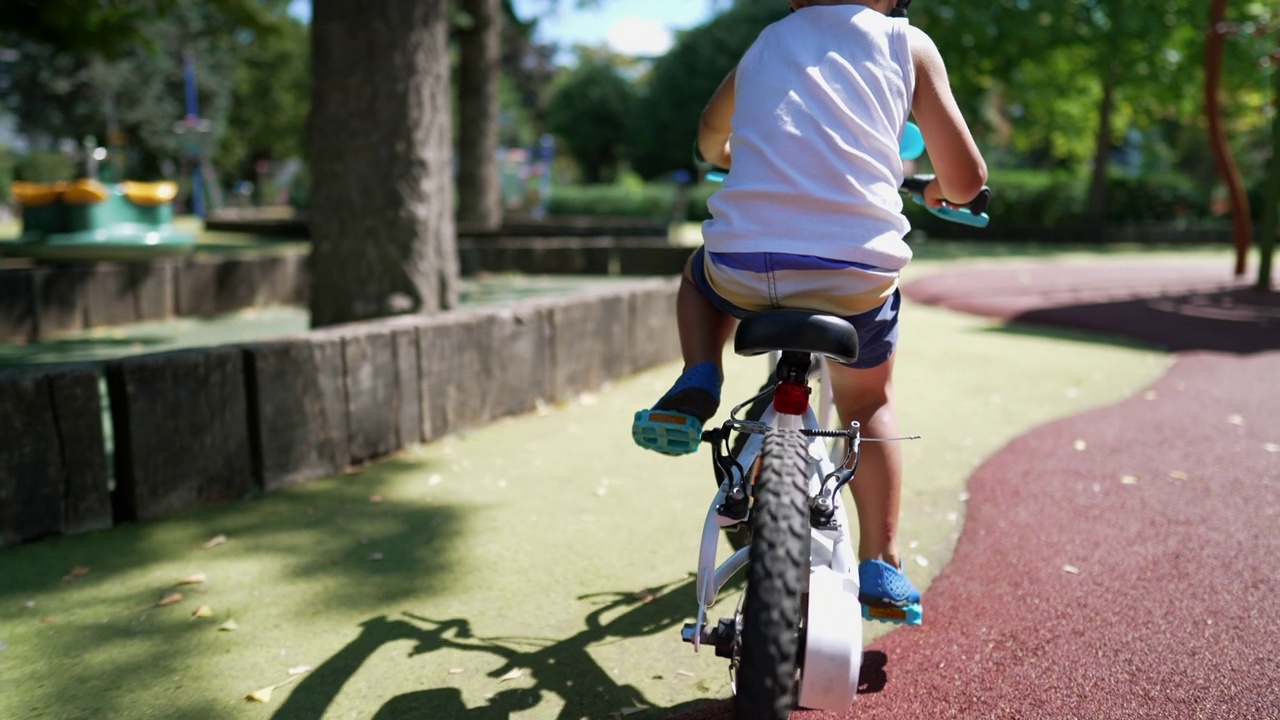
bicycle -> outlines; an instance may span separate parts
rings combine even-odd
[[[704,522],[697,569],[698,610],[695,622],[682,627],[682,638],[698,651],[703,644],[713,646],[718,657],[728,658],[736,717],[740,720],[785,720],[794,707],[841,711],[851,706],[857,693],[863,646],[856,554],[841,490],[855,478],[861,443],[912,439],[863,437],[856,422],[847,428],[827,429],[832,403],[826,362],[855,362],[860,350],[854,326],[836,315],[799,309],[773,309],[741,319],[734,336],[734,351],[744,356],[774,355],[773,373],[758,394],[734,407],[721,427],[703,431],[702,441],[712,445],[717,491]],[[727,582],[746,566],[747,581],[733,616],[708,625],[707,612]],[[942,218],[981,227],[986,225],[990,191],[986,188],[969,205],[929,209]],[[750,541],[731,536],[732,554],[717,565],[720,532],[747,527]],[[930,174],[906,177],[901,190],[921,205]],[[812,404],[809,381],[815,370],[822,379],[817,411]],[[841,463],[834,462],[828,440],[845,449]],[[872,618],[886,609],[867,607]]]

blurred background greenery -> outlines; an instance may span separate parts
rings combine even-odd
[[[1225,223],[1224,194],[1209,151],[1202,95],[1208,0],[995,0],[984,3],[930,0],[912,9],[912,21],[934,37],[948,63],[954,88],[990,162],[1000,218],[1012,225],[1088,225],[1138,222]],[[68,0],[22,3],[0,23],[0,144],[0,200],[8,200],[11,180],[50,181],[79,175],[82,140],[89,135],[113,149],[107,164],[131,179],[183,178],[183,139],[174,126],[184,115],[183,57],[193,56],[210,191],[215,205],[308,205],[306,125],[310,96],[309,31],[286,0],[126,0],[93,7]],[[511,2],[503,2],[499,135],[506,212],[516,215],[531,209],[531,165],[539,161],[538,139],[548,132],[557,139],[547,211],[551,214],[669,217],[678,203],[677,173],[691,171],[690,143],[703,102],[763,26],[785,15],[786,4],[775,0],[735,0],[707,23],[680,33],[673,47],[660,57],[630,57],[599,47],[559,48],[534,41],[538,17],[517,17]],[[1273,3],[1236,0],[1229,18],[1238,30],[1227,41],[1222,90],[1229,138],[1258,213],[1269,153],[1268,55],[1277,44]],[[682,216],[695,222],[706,217],[705,199],[715,188],[704,183],[691,190]],[[451,14],[454,35],[469,27],[462,3]],[[1105,183],[1105,194],[1090,193],[1093,182]]]

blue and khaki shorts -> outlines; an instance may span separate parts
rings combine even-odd
[[[897,284],[898,272],[865,267],[859,264],[810,256],[775,253],[709,253],[702,246],[691,256],[690,267],[691,282],[714,306],[739,320],[758,311],[776,308],[797,308],[830,313],[843,317],[857,329],[860,346],[859,359],[847,366],[860,369],[876,368],[890,358],[898,342],[898,315],[901,299]]]

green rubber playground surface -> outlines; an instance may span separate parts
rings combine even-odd
[[[571,401],[417,447],[367,469],[164,521],[0,550],[0,717],[30,720],[122,718],[654,718],[729,694],[725,661],[679,642],[680,627],[696,612],[692,579],[700,530],[713,490],[707,453],[672,459],[636,449],[629,438],[630,416],[665,391],[679,370],[672,362]],[[1050,420],[1120,400],[1138,391],[1168,368],[1169,355],[1080,335],[1015,327],[910,303],[904,312],[896,388],[902,430],[923,437],[905,446],[907,469],[899,543],[910,575],[926,588],[948,559],[964,522],[965,480],[979,463],[1017,435]],[[764,377],[764,359],[731,358],[724,406],[746,398]],[[730,615],[736,595],[728,595],[712,615]],[[926,261],[914,273],[939,267]]]

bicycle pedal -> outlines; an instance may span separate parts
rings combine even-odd
[[[703,424],[696,418],[688,414],[671,411],[657,410],[641,410],[635,414],[632,431],[633,438],[638,445],[668,455],[683,455],[695,452],[701,443]]]
[[[917,603],[903,607],[884,605],[874,605],[862,604],[862,617],[869,621],[912,626],[918,626],[922,624],[922,606]]]

